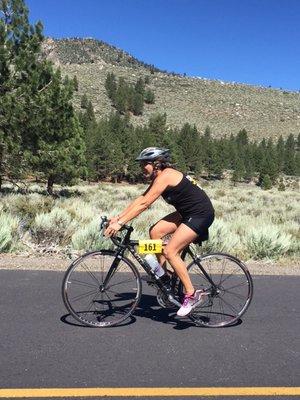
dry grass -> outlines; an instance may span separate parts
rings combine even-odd
[[[26,249],[20,240],[20,232],[36,250],[51,248],[59,252],[91,249],[110,246],[110,241],[99,237],[98,231],[100,215],[115,216],[145,189],[144,185],[133,185],[100,183],[96,186],[77,186],[67,190],[69,196],[53,200],[40,193],[2,195],[0,202],[1,218],[0,241],[1,252],[22,252]],[[212,200],[216,211],[216,219],[210,230],[210,240],[204,244],[203,251],[225,251],[246,260],[253,259],[277,259],[283,258],[298,259],[300,251],[299,241],[300,237],[300,195],[298,191],[289,191],[281,192],[276,189],[264,191],[254,186],[233,186],[227,182],[214,182],[207,185],[205,189]],[[174,209],[159,198],[152,206],[133,221],[134,230],[132,238],[147,238],[149,227]]]

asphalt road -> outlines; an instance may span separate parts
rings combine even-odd
[[[139,387],[300,387],[300,276],[254,276],[254,299],[241,323],[232,327],[220,329],[211,329],[196,327],[187,320],[180,320],[157,305],[154,290],[144,283],[142,301],[133,318],[119,327],[102,329],[79,326],[66,312],[60,295],[62,272],[22,271],[0,270],[0,315],[1,319],[0,340],[0,388]]]

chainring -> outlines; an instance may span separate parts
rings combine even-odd
[[[159,305],[164,308],[172,308],[176,307],[173,303],[168,300],[168,296],[160,289],[158,289],[156,298]],[[181,297],[179,291],[179,280],[177,276],[173,273],[172,273],[170,281],[170,285],[172,290],[172,294],[179,298],[179,301],[181,301]]]
[[[167,295],[164,293],[163,293],[161,289],[159,289],[156,296],[158,304],[162,307],[165,308],[173,308],[174,306],[174,304],[168,300]]]

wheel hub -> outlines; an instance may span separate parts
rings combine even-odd
[[[103,284],[102,284],[99,286],[99,290],[102,294],[104,292],[105,288]]]

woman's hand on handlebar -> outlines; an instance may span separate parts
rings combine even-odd
[[[108,226],[104,232],[104,235],[108,237],[113,236],[115,236],[117,232],[121,229],[121,225],[120,225],[116,222],[110,222],[109,226]]]
[[[117,222],[119,220],[119,216],[114,216],[116,217],[112,217],[108,218],[109,223],[111,224]]]

